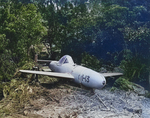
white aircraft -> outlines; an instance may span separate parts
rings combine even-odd
[[[25,73],[38,74],[50,76],[62,78],[72,79],[75,82],[84,86],[89,87],[95,89],[99,89],[103,88],[106,84],[106,80],[105,77],[107,77],[123,75],[122,73],[99,73],[95,71],[85,67],[78,65],[76,65],[73,61],[71,56],[67,55],[65,55],[58,61],[42,60],[38,60],[41,61],[46,62],[50,62],[49,67],[53,72],[34,71],[28,70],[21,70],[19,71]]]

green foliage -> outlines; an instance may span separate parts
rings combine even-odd
[[[1,35],[0,33],[0,43],[1,41],[0,46],[0,81],[6,81],[10,80],[15,70],[16,65],[15,64],[11,59],[10,53],[7,49],[8,41],[6,38],[6,35],[4,34]]]
[[[3,94],[3,86],[1,82],[0,84],[0,100],[4,97]]]
[[[2,16],[2,18],[0,18],[2,27],[1,30],[2,33],[5,34],[7,41],[8,39],[7,47],[10,52],[12,57],[15,58],[14,61],[19,60],[23,58],[26,60],[29,58],[29,49],[31,45],[33,45],[38,44],[43,36],[45,35],[46,31],[45,27],[43,27],[42,22],[42,18],[40,14],[37,10],[37,7],[33,4],[27,4],[27,5],[19,3],[17,4],[13,2],[9,2],[3,5],[5,6],[1,8]],[[17,62],[18,64],[18,61]]]
[[[37,76],[39,77],[38,80],[39,82],[43,84],[43,83],[52,84],[59,81],[61,79],[53,77],[45,76],[39,75],[41,76]]]
[[[59,7],[59,9],[56,9],[54,5],[55,4],[47,4],[47,6],[41,5],[39,5],[40,10],[45,21],[45,25],[48,27],[47,34],[47,35],[44,40],[45,40],[46,44],[47,42],[51,48],[48,50],[49,54],[54,54],[52,53],[56,50],[61,50],[62,55],[65,54],[70,54],[75,55],[74,57],[78,56],[76,55],[81,55],[85,47],[86,46],[83,46],[84,42],[90,39],[90,33],[87,33],[87,29],[89,31],[93,23],[93,21],[92,17],[89,17],[89,15],[87,11],[86,5],[82,4],[75,7],[71,3],[67,3],[63,6],[59,6],[59,4],[56,4],[57,7]],[[67,49],[69,48],[70,50]]]
[[[25,64],[27,60],[29,61],[31,57],[33,60],[33,56],[31,54],[31,45],[33,46],[40,43],[40,42],[42,38],[46,33],[46,29],[43,25],[42,21],[42,17],[37,8],[34,4],[27,4],[17,3],[14,1],[10,1],[6,2],[3,2],[0,7],[0,43],[0,81],[6,81],[11,80],[12,77],[15,71],[15,67],[21,66]]]
[[[26,61],[22,61],[19,63],[20,67],[16,69],[16,71],[13,77],[13,78],[16,77],[29,78],[31,78],[32,74],[29,74],[18,72],[20,70],[32,70],[35,65],[35,61],[34,63],[33,60],[28,61],[30,62]]]
[[[0,113],[2,116],[6,116],[13,113],[17,112],[24,108],[29,102],[29,100],[33,93],[32,94],[32,89],[28,84],[28,83],[22,80],[21,81],[16,79],[12,79],[11,82],[5,83],[4,87],[3,88],[3,94],[5,98],[6,100],[7,98],[7,100],[3,102],[3,106],[0,111]],[[5,114],[5,111],[7,111],[7,114]]]
[[[112,88],[111,87],[111,91],[116,90],[114,89],[119,89],[127,91],[133,91],[139,95],[146,96],[144,97],[149,97],[150,93],[141,86],[132,82],[131,82],[126,79],[127,78],[121,77],[117,79],[114,84]]]
[[[38,8],[39,6],[39,11],[40,11],[43,18],[44,25],[47,27],[47,34],[44,38],[43,40],[46,44],[47,42],[51,48],[48,49],[48,53],[51,54],[55,51],[53,50],[57,50],[61,48],[61,43],[63,38],[62,34],[63,35],[64,26],[60,23],[61,21],[60,16],[61,18],[61,14],[59,14],[59,9],[58,12],[55,8],[54,4],[49,5],[47,2],[47,6],[40,4],[39,4]]]
[[[126,60],[122,60],[120,66],[124,71],[124,75],[127,79],[128,77],[130,81],[132,81],[136,79],[136,80],[141,79],[142,75],[146,70],[146,65],[141,63],[140,59],[136,57],[134,57],[134,58]]]
[[[27,62],[26,60],[26,63],[20,68],[23,70],[31,70],[34,66],[35,65],[33,61]]]
[[[40,108],[38,103],[32,102],[36,99],[38,99],[42,97],[40,96],[46,97],[45,92],[48,90],[40,86],[35,86],[37,85],[32,86],[28,83],[30,82],[24,80],[24,78],[15,78],[8,82],[3,84],[3,92],[4,96],[3,101],[0,102],[0,117],[3,118],[8,117],[8,115],[14,118],[19,117],[30,117],[39,118],[39,116],[36,116],[34,117],[33,113],[32,116],[29,116],[32,114],[25,114],[25,112],[23,111],[30,110],[31,105],[34,110],[34,108],[36,109],[37,107]],[[20,114],[20,116],[17,116],[17,114]],[[50,95],[46,96],[49,97]],[[28,116],[23,116],[26,115]]]
[[[129,9],[127,7],[123,7],[118,5],[112,5],[107,8],[106,6],[106,8],[104,7],[103,11],[105,19],[107,20],[106,23],[107,21],[106,26],[109,27],[121,27],[125,25],[126,25],[127,17]]]
[[[6,81],[10,80],[13,75],[15,71],[16,65],[12,59],[13,58],[9,55],[11,55],[9,50],[7,50],[8,40],[6,39],[6,35],[4,34],[1,35],[0,33],[0,43],[1,41],[0,46],[0,81]]]
[[[124,49],[123,52],[123,58],[126,60],[131,60],[133,57],[133,52],[132,54],[131,50],[127,49]]]
[[[29,2],[23,0],[22,3],[17,0],[11,0],[3,2],[1,0],[0,11],[0,58],[3,62],[0,62],[0,79],[2,80],[5,78],[10,79],[14,71],[16,66],[21,66],[25,64],[27,60],[29,61],[35,51],[33,50],[31,55],[31,45],[35,46],[41,42],[41,40],[49,44],[48,52],[51,54],[57,50],[58,50],[62,53],[60,55],[68,54],[72,56],[77,60],[81,60],[81,54],[86,51],[89,52],[97,57],[101,58],[101,54],[106,55],[108,51],[112,56],[115,51],[119,56],[120,52],[119,51],[126,50],[125,60],[121,61],[121,65],[125,72],[126,77],[131,78],[130,80],[134,80],[136,78],[140,78],[141,74],[144,70],[145,66],[144,64],[137,64],[142,62],[132,59],[130,53],[135,53],[136,56],[139,52],[145,60],[146,57],[149,61],[149,46],[150,42],[149,37],[150,32],[149,23],[149,7],[145,6],[146,2],[142,5],[138,2],[134,3],[128,0],[124,1],[116,0],[111,1],[107,0],[103,0],[101,1],[95,0],[85,4],[76,4],[75,7],[72,3],[58,2],[57,0],[56,4],[47,2],[46,1],[45,5],[41,4],[22,4]],[[92,61],[88,63],[87,59],[83,59],[86,65],[93,66],[89,63],[93,63]],[[148,51],[144,56],[143,51],[144,49]],[[37,0],[40,3],[44,3],[44,1]],[[108,42],[115,42],[113,46],[112,44]],[[97,60],[95,58],[91,57],[93,60]],[[95,63],[93,68],[97,67]],[[122,40],[121,44],[117,43]],[[94,62],[99,65],[99,62]],[[104,50],[104,44],[106,48]],[[111,50],[112,46],[114,50]],[[133,67],[127,67],[131,65]],[[95,70],[99,70],[99,67]],[[9,75],[5,73],[11,73]],[[7,67],[9,64],[9,68]]]
[[[0,34],[0,43],[1,41],[0,46],[0,54],[2,54],[4,52],[7,45],[8,44],[8,40],[6,39],[6,35],[4,34]]]
[[[117,88],[113,86],[110,90],[112,92],[116,90],[117,90]]]
[[[87,53],[83,53],[82,55],[82,59],[81,64],[83,64],[83,65],[96,71],[100,71],[100,69],[102,65],[102,64],[96,57],[92,55],[92,56]]]
[[[127,90],[125,91],[132,90],[133,90],[133,84],[126,79],[121,77],[117,79],[114,84],[113,87],[116,87],[122,90]]]
[[[15,22],[10,22],[5,29],[6,34],[8,39],[12,42],[9,46],[11,50],[15,55],[19,56],[21,55],[25,57],[28,57],[29,53],[29,47],[32,45],[34,45],[40,42],[41,37],[45,34],[44,27],[42,25],[41,19],[42,19],[41,15],[37,11],[37,10],[36,6],[32,4],[27,4],[29,5],[23,5],[18,9],[16,9],[16,12],[18,13],[12,14],[14,18]]]
[[[150,30],[147,25],[149,24],[144,25],[146,26],[141,26],[137,28],[139,29],[136,29],[133,27],[134,28],[130,27],[125,27],[124,30],[124,36],[126,40],[136,42],[138,40],[147,41],[145,42],[150,43],[148,39],[150,34]]]
[[[17,67],[15,63],[11,60],[10,61],[11,58],[9,52],[8,54],[4,53],[6,54],[1,54],[0,57],[0,81],[7,81],[12,79],[10,78],[12,78],[15,71],[16,66]]]

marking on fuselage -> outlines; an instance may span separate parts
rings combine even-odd
[[[81,80],[86,82],[89,83],[90,81],[90,76],[82,74],[84,75],[81,76]]]

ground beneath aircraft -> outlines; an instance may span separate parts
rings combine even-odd
[[[32,114],[36,115],[35,114],[39,117],[50,118],[132,118],[150,118],[150,99],[146,98],[142,96],[138,96],[138,95],[132,92],[127,92],[119,90],[113,91],[115,92],[110,92],[108,87],[105,88],[101,90],[96,90],[94,95],[90,92],[92,91],[82,89],[78,87],[67,85],[69,84],[64,84],[59,86],[52,89],[45,89],[44,94],[39,97],[38,98],[33,100],[32,103],[31,108],[25,108],[24,114],[27,116]]]

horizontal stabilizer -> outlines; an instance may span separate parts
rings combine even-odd
[[[105,77],[109,77],[116,76],[122,76],[124,74],[122,73],[99,73],[101,74]]]
[[[20,70],[20,72],[24,73],[37,74],[49,76],[55,77],[62,78],[74,79],[74,78],[71,74],[67,73],[63,73],[49,72],[38,71],[26,70]]]

